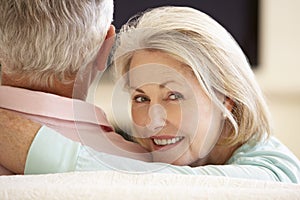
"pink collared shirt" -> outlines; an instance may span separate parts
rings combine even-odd
[[[100,108],[96,106],[80,100],[63,97],[52,94],[13,87],[5,86],[0,86],[0,107],[6,109],[14,111],[34,121],[36,121],[53,129],[66,137],[91,147],[97,151],[103,152],[115,155],[127,157],[146,161],[150,161],[150,156],[141,146],[135,143],[127,141],[121,136],[113,131],[113,129],[107,120],[105,113]]]

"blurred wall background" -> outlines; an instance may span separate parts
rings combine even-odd
[[[259,36],[260,40],[259,45],[259,65],[255,70],[258,81],[264,91],[273,116],[274,130],[274,134],[284,143],[300,158],[300,132],[299,128],[300,122],[300,11],[300,0],[260,0],[259,20]],[[93,102],[104,108],[107,113],[109,119],[114,121],[110,111],[111,104],[110,103],[111,99],[110,95],[112,90],[110,77],[106,74],[100,83],[101,86],[97,88],[96,96],[91,97]]]
[[[270,108],[273,115],[274,128],[274,134],[283,142],[300,158],[300,132],[299,128],[300,124],[300,11],[300,0],[260,0],[260,46],[259,50],[260,58],[260,65],[256,71],[257,78],[267,97]]]

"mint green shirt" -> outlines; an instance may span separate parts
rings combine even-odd
[[[149,173],[153,172],[158,173],[184,174],[189,175],[210,175],[231,177],[285,182],[300,183],[300,163],[296,156],[291,151],[275,138],[271,136],[267,141],[255,143],[251,140],[237,149],[225,165],[209,165],[196,167],[182,166],[177,166],[164,163],[150,163],[123,157],[116,156],[96,151],[79,143],[66,138],[48,127],[43,126],[35,138],[30,148],[27,159],[25,169],[25,174],[35,174],[54,173],[74,171],[116,170],[123,171],[129,173]]]

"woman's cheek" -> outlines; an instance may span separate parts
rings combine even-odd
[[[151,152],[152,151],[150,141],[149,139],[141,138],[136,138],[136,142],[139,144],[148,151]]]
[[[177,127],[178,128],[182,122],[182,110],[180,104],[172,104],[174,105],[170,104],[172,105],[168,105],[164,107],[165,109],[166,115],[166,119],[169,124],[173,124],[172,125]]]
[[[134,125],[141,126],[143,127],[147,125],[146,124],[148,116],[147,108],[144,106],[133,106],[131,110],[132,118],[132,119],[134,123]]]
[[[199,120],[199,112],[196,106],[190,103],[182,103],[178,112],[179,117],[178,118],[178,128],[184,133],[189,135],[189,137],[195,135],[197,131]]]
[[[147,128],[148,116],[147,108],[139,106],[141,107],[133,107],[131,111],[133,123],[132,125],[133,129],[132,135],[136,138],[140,140],[138,142],[142,144],[143,144],[147,143],[143,141],[145,137],[146,138],[147,138],[149,134],[147,133],[149,132]],[[145,147],[146,146],[142,145],[143,146]]]

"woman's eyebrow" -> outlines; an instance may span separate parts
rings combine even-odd
[[[174,84],[182,85],[182,84],[172,80],[168,81],[167,81],[161,84],[159,84],[160,89],[161,88],[165,88],[166,86],[167,85],[171,83],[176,83]],[[145,93],[143,90],[139,88],[134,86],[130,86],[129,88],[130,90],[134,90],[138,92],[146,94]]]
[[[169,84],[172,83],[176,84],[180,86],[184,86],[184,84],[183,83],[178,81],[171,80],[169,81],[164,82],[166,83],[159,84],[160,88],[162,88],[167,87],[165,86]]]
[[[130,90],[134,90],[141,93],[145,94],[145,92],[143,90],[136,87],[129,87]]]
[[[145,93],[142,89],[136,88],[135,90],[138,92],[142,93],[146,94]]]

